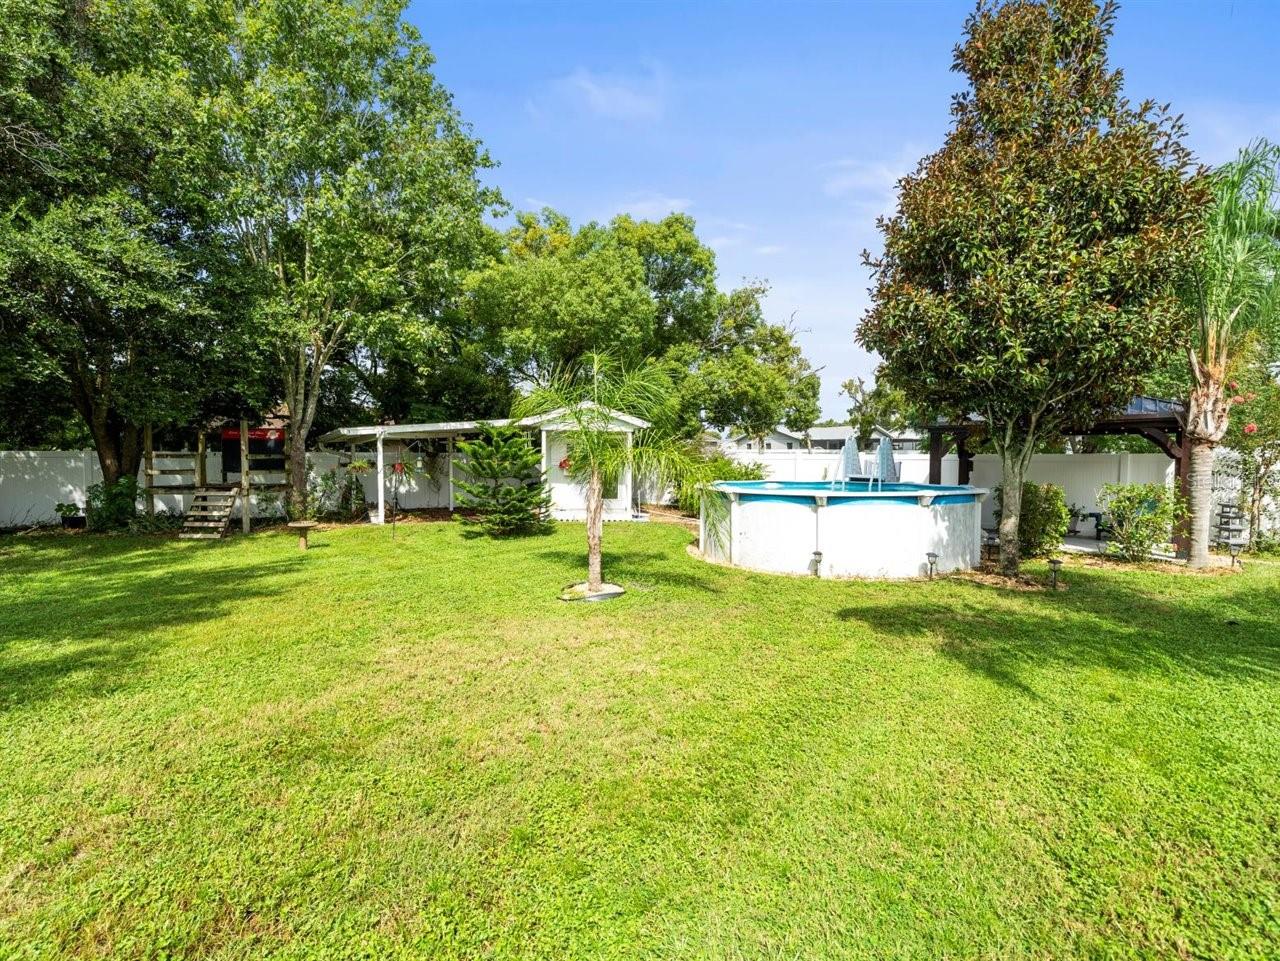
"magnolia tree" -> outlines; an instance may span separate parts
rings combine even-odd
[[[1280,322],[1280,147],[1259,141],[1242,151],[1236,160],[1215,171],[1210,178],[1214,200],[1208,211],[1204,242],[1188,292],[1188,300],[1195,319],[1194,341],[1188,354],[1192,379],[1186,429],[1191,446],[1188,476],[1190,492],[1190,567],[1208,565],[1215,447],[1225,439],[1232,421],[1231,408],[1240,395],[1227,389],[1228,373],[1253,335],[1269,335]]]
[[[1078,0],[1011,0],[979,7],[966,23],[964,40],[955,50],[954,69],[968,77],[969,88],[953,98],[954,123],[943,147],[901,180],[897,214],[880,220],[885,252],[866,261],[874,272],[873,304],[859,328],[858,341],[883,357],[879,375],[934,413],[958,417],[980,414],[1002,463],[1001,565],[1006,574],[1017,572],[1020,492],[1037,440],[1124,404],[1180,342],[1182,314],[1175,292],[1191,261],[1207,194],[1182,143],[1182,124],[1153,103],[1131,104],[1121,94],[1121,75],[1106,64],[1115,6]]]

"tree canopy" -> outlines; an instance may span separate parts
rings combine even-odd
[[[478,329],[516,375],[534,380],[595,353],[604,353],[633,366],[648,358],[663,362],[676,386],[673,395],[686,435],[696,434],[706,424],[761,435],[782,421],[804,431],[817,419],[819,382],[787,326],[766,321],[762,302],[768,288],[756,283],[723,293],[716,285],[714,253],[697,238],[693,219],[677,213],[658,221],[637,221],[624,214],[605,225],[590,223],[575,231],[563,214],[546,211],[517,214],[517,224],[506,233],[502,253],[467,279],[467,307]]]
[[[42,371],[61,387],[91,434],[107,482],[136,472],[141,454],[141,424],[193,421],[227,388],[241,359],[242,313],[227,295],[237,285],[227,267],[226,246],[208,205],[217,129],[210,124],[200,87],[206,35],[185,8],[154,4],[51,4],[20,0],[6,7],[0,77],[4,106],[0,147],[7,169],[0,191],[0,314],[10,358],[30,371]],[[240,393],[251,393],[247,377]]]
[[[144,425],[204,426],[215,416],[278,410],[288,416],[291,481],[303,489],[305,443],[316,427],[367,419],[400,421],[500,417],[520,389],[595,352],[607,352],[632,367],[653,359],[674,383],[669,400],[686,437],[711,424],[757,431],[785,419],[802,429],[816,416],[817,379],[787,327],[764,320],[761,285],[720,291],[714,254],[685,214],[648,222],[625,215],[576,227],[554,211],[518,214],[508,230],[490,225],[507,207],[483,178],[493,163],[434,75],[433,54],[404,16],[404,0],[265,0],[255,4],[96,0],[73,4],[13,0],[0,27],[0,261],[0,410],[15,410],[5,435],[23,444],[74,442],[89,434],[109,480],[138,471]],[[26,401],[46,397],[37,417]]]

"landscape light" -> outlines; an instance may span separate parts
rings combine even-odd
[[[1051,587],[1056,590],[1058,585],[1058,575],[1063,563],[1062,558],[1053,558],[1048,561],[1051,571]]]
[[[931,581],[934,577],[938,555],[936,552],[928,552],[926,556],[928,560],[928,576]]]

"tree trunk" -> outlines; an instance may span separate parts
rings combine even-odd
[[[1225,434],[1228,424],[1228,407],[1226,402],[1224,385],[1221,378],[1205,374],[1193,389],[1189,399],[1186,429],[1190,445],[1190,462],[1188,466],[1189,512],[1189,543],[1188,564],[1189,568],[1206,568],[1209,564],[1209,547],[1212,506],[1212,480],[1215,448]]]
[[[89,423],[105,486],[109,486],[126,477],[137,477],[142,459],[141,428],[115,417],[108,416],[99,420],[95,418]]]
[[[83,364],[72,369],[71,388],[73,405],[89,429],[102,472],[104,485],[110,486],[123,477],[136,477],[142,461],[142,428],[111,409],[105,397],[109,391],[98,381],[84,374]]]
[[[593,593],[602,590],[602,564],[603,496],[603,480],[598,471],[592,471],[589,477],[586,494],[588,557],[588,591]]]
[[[1022,453],[1006,449],[1001,452],[1002,463],[1001,512],[999,524],[1000,566],[1003,574],[1012,577],[1019,573],[1020,552],[1019,543],[1019,530],[1022,490],[1027,464]]]
[[[288,459],[287,466],[291,514],[299,518],[304,518],[307,492],[306,471],[306,455],[305,432],[292,429],[292,424],[287,436],[287,449]]]
[[[1189,547],[1188,566],[1192,568],[1206,568],[1209,564],[1209,548],[1211,532],[1212,496],[1212,481],[1215,446],[1211,443],[1193,439],[1190,452],[1190,462],[1188,467],[1189,513]]]

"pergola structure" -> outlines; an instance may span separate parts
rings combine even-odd
[[[1174,464],[1174,478],[1184,496],[1188,494],[1187,468],[1190,462],[1190,449],[1187,437],[1187,408],[1175,401],[1167,401],[1154,397],[1135,397],[1121,411],[1099,418],[1090,425],[1065,433],[1082,436],[1130,435],[1145,438],[1165,452]],[[945,453],[947,434],[955,439],[956,455],[960,462],[959,483],[968,484],[973,467],[973,454],[968,448],[968,440],[986,428],[980,418],[975,417],[960,424],[947,424],[943,422],[929,426],[929,484],[942,484],[942,457]]]
[[[373,524],[384,523],[386,512],[386,471],[385,448],[390,445],[395,456],[403,456],[406,446],[418,441],[439,444],[448,468],[441,480],[445,487],[448,511],[455,509],[455,467],[458,441],[474,437],[482,424],[520,427],[536,439],[542,455],[542,467],[552,498],[552,515],[564,519],[576,519],[585,514],[584,494],[580,484],[568,474],[566,433],[574,428],[564,409],[544,415],[524,418],[389,425],[366,425],[345,427],[330,431],[318,439],[321,449],[335,450],[346,447],[353,458],[358,447],[374,448],[376,511],[370,514]],[[605,518],[611,520],[632,519],[631,503],[632,475],[627,469],[619,480],[618,491],[605,499]],[[602,408],[607,417],[605,429],[624,435],[626,444],[631,444],[634,432],[649,427],[648,422],[621,412]],[[598,406],[585,401],[586,406]]]
[[[1086,427],[1063,432],[1075,436],[1100,436],[1131,435],[1146,438],[1174,461],[1175,481],[1184,496],[1188,494],[1188,471],[1190,449],[1185,428],[1186,412],[1183,403],[1151,397],[1139,396],[1131,399],[1123,410],[1100,418]],[[948,434],[954,438],[959,464],[958,483],[968,484],[974,456],[967,448],[967,441],[976,433],[981,433],[985,428],[984,421],[975,417],[963,423],[939,423],[929,426],[929,484],[941,484],[942,464]]]
[[[1135,435],[1148,439],[1175,462],[1175,478],[1185,486],[1189,451],[1185,430],[1185,408],[1180,402],[1140,396],[1132,398],[1123,410],[1101,418],[1083,429],[1073,429],[1063,432],[1074,436]],[[975,417],[963,423],[939,423],[929,426],[929,484],[941,484],[941,464],[945,449],[945,439],[948,434],[954,438],[959,462],[959,484],[968,483],[972,467],[972,454],[967,448],[968,438],[985,430],[984,421]]]

